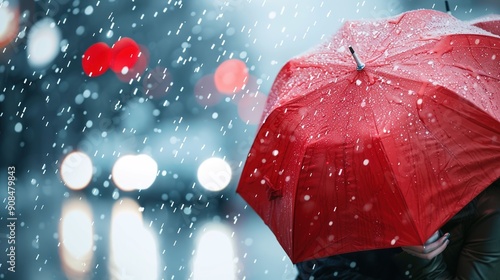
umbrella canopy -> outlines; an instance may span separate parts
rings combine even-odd
[[[491,15],[483,17],[482,17],[469,22],[473,25],[481,28],[487,31],[497,35],[500,35],[500,15]]]
[[[428,10],[417,10],[384,20],[346,22],[332,38],[313,50],[288,62],[279,73],[272,86],[263,117],[241,175],[237,191],[268,225],[293,262],[354,251],[422,244],[440,227],[500,175],[500,37],[463,22],[445,13]],[[360,58],[357,68],[348,46],[353,47]]]

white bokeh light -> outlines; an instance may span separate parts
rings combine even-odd
[[[153,233],[143,225],[143,221],[142,214],[139,209],[140,207],[136,202],[130,199],[124,199],[115,203],[112,211],[110,235],[110,273],[111,279],[136,279],[153,280],[158,279],[159,269],[159,260],[157,242]]]
[[[224,280],[236,279],[236,271],[235,260],[234,245],[231,239],[231,233],[225,226],[219,225],[211,225],[202,233],[198,240],[195,253],[192,264],[193,274],[193,279],[195,280],[226,279]]]
[[[53,19],[49,18],[44,18],[34,24],[28,34],[27,46],[28,62],[32,68],[43,68],[47,66],[56,58],[60,51],[61,33]]]
[[[74,277],[78,276],[82,277],[87,274],[92,270],[92,266],[94,239],[94,235],[92,213],[91,209],[86,200],[74,199],[65,203],[63,207],[59,228],[59,235],[61,246],[60,251],[63,268],[68,277]]]
[[[88,185],[91,180],[93,173],[93,165],[91,160],[89,156],[82,152],[72,152],[67,155],[63,160],[61,165],[60,170],[61,177],[65,185],[69,188],[75,190],[79,190],[84,188]]]
[[[148,155],[142,154],[138,155],[126,155],[119,158],[115,163],[112,170],[112,174],[113,182],[122,190],[126,191],[141,190],[149,188],[155,182],[158,171],[158,165],[156,161]]]
[[[231,180],[232,172],[231,168],[228,163],[224,160],[220,158],[213,157],[208,159],[207,159],[201,163],[197,171],[197,177],[202,187],[208,190],[213,191],[218,191],[222,190],[227,187]]]

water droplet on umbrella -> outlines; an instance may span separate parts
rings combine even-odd
[[[373,204],[372,203],[368,203],[364,205],[363,210],[368,212],[369,211],[373,208]]]
[[[395,236],[391,241],[391,245],[395,245],[398,240],[399,240],[399,236]]]

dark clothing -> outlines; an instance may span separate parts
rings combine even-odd
[[[431,260],[425,260],[414,257],[404,252],[398,255],[398,259],[405,269],[409,279],[434,279],[477,280],[481,279],[488,280],[500,280],[500,180],[497,180],[473,201],[474,210],[467,215],[459,215],[442,227],[442,232],[450,232],[450,242],[444,252]]]
[[[431,260],[426,260],[412,256],[400,249],[386,249],[343,254],[320,259],[307,261],[297,264],[298,273],[297,280],[322,279],[346,279],[391,280],[408,279],[419,280],[423,279],[468,280],[482,279],[487,280],[500,280],[500,180],[497,180],[463,209],[441,229],[442,233],[450,233],[450,242],[444,252]]]
[[[311,279],[318,280],[334,279],[349,280],[395,280],[403,279],[396,264],[393,260],[394,256],[402,251],[396,247],[395,249],[385,249],[343,254],[329,257],[302,262],[297,264],[299,274],[296,280],[307,280]]]

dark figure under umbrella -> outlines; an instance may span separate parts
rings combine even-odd
[[[406,247],[402,250],[398,248],[366,251],[339,255],[297,263],[297,268],[299,272],[297,279],[304,280],[315,279],[377,279],[381,280],[412,279],[475,280],[491,280],[500,279],[500,178],[481,193],[441,228],[440,232],[445,233],[439,239],[424,246]]]

